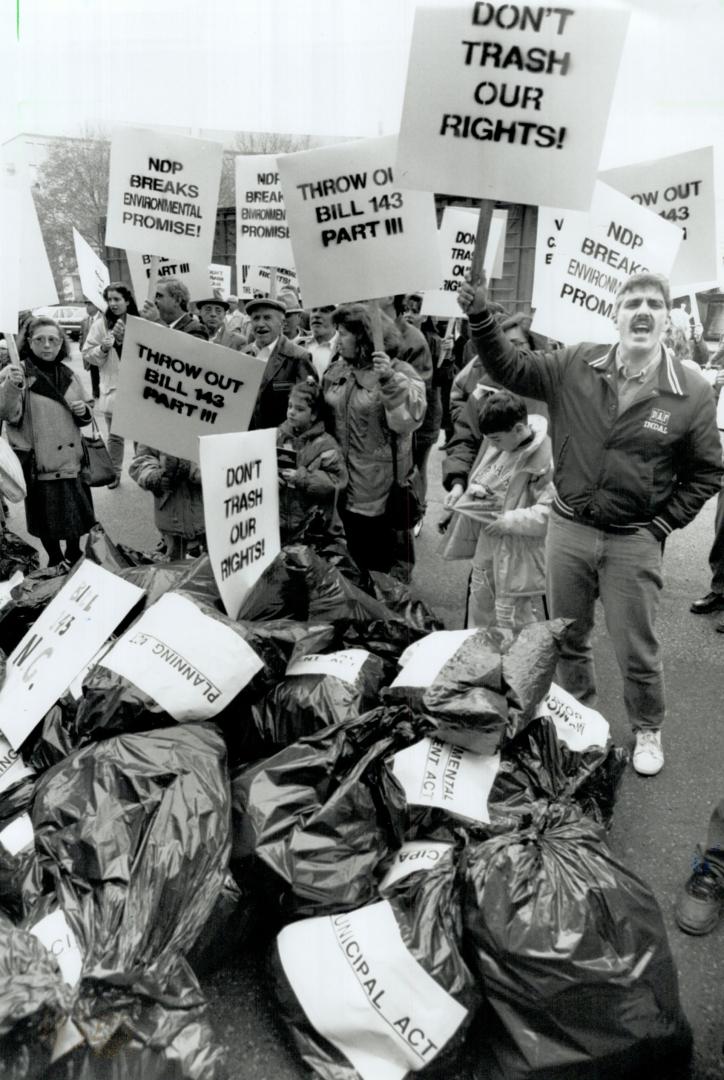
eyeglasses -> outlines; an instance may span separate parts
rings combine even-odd
[[[31,344],[44,345],[42,344],[61,345],[61,339],[57,337],[34,336],[31,340]]]

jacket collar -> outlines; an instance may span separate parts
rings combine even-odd
[[[662,356],[659,367],[659,377],[658,384],[659,390],[679,396],[688,396],[688,387],[686,374],[682,364],[670,351],[666,346],[661,344]],[[613,345],[604,355],[586,358],[586,363],[592,368],[609,373],[615,371],[615,358],[617,345]]]

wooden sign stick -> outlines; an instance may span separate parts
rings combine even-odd
[[[482,283],[484,275],[483,267],[490,229],[494,206],[494,200],[480,200],[480,212],[475,244],[471,266],[471,284],[478,285]]]
[[[10,361],[13,366],[21,367],[21,364],[14,335],[6,332],[4,336],[7,345]]]
[[[369,301],[369,311],[372,328],[373,350],[376,352],[384,352],[384,336],[382,322],[382,312],[376,299]]]
[[[275,299],[277,290],[276,287],[277,282],[276,280],[277,276],[277,272],[275,267],[270,268],[269,287],[269,299]]]
[[[151,261],[150,263],[147,296],[147,298],[150,303],[155,303],[155,294],[157,285],[158,273],[160,262],[160,257],[156,256],[151,256]]]

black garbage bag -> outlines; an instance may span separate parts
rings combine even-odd
[[[244,955],[265,920],[255,892],[247,885],[242,889],[229,872],[214,907],[198,938],[186,958],[197,977],[207,976],[229,963],[229,958]]]
[[[462,923],[453,848],[450,844],[433,869],[416,863],[406,876],[392,880],[381,888],[382,900],[359,910],[325,918],[308,919],[283,929],[272,952],[272,964],[281,1010],[305,1065],[325,1080],[371,1080],[380,1075],[403,1075],[411,1068],[426,1076],[449,1077],[462,1053],[465,1036],[481,999],[474,980],[461,955]]]
[[[375,597],[397,616],[402,618],[407,625],[423,634],[427,634],[444,629],[444,623],[409,586],[390,576],[378,571],[370,571],[370,577]]]
[[[0,824],[0,910],[17,923],[28,916],[40,898],[43,886],[40,864],[35,850],[32,823],[27,810]]]
[[[417,738],[410,711],[401,706],[396,709],[378,708],[351,722],[332,726],[303,738],[256,765],[232,773],[232,871],[239,882],[257,881],[275,898],[283,915],[298,918],[313,914],[351,910],[376,897],[376,873],[382,861],[403,839],[400,828],[380,794],[381,761],[397,745],[404,745]]]
[[[0,610],[0,649],[9,656],[44,609],[62,588],[67,580],[68,570],[63,566],[47,567],[30,572],[24,580],[12,589],[10,602]]]
[[[118,547],[110,538],[101,524],[97,523],[89,531],[85,546],[85,556],[89,559],[111,572],[118,573],[123,570],[138,564]]]
[[[386,674],[386,667],[378,657],[364,650],[348,650],[340,652],[296,656],[287,673],[259,703],[252,706],[252,714],[263,745],[262,753],[268,755],[294,742],[304,736],[332,725],[351,721],[376,707]]]
[[[25,576],[39,568],[39,554],[36,548],[26,542],[16,534],[9,530],[0,532],[0,581],[8,581],[19,569]]]
[[[37,938],[26,930],[16,927],[0,914],[0,1075],[6,1080],[42,1080],[46,1077],[58,1027],[70,1010],[72,994],[62,978],[56,962],[52,955]]]
[[[220,611],[224,611],[223,603],[220,596],[208,554],[204,554],[191,561],[187,560],[181,565],[185,568],[178,582],[177,589],[196,600],[209,605]]]
[[[521,1080],[638,1080],[643,1076],[679,1078],[685,1074],[692,1036],[679,1002],[677,976],[660,910],[649,888],[611,855],[601,828],[574,808],[556,804],[545,809],[528,830],[470,845],[466,855],[464,908],[465,956],[479,978],[489,1009],[483,1032],[479,1076]]]

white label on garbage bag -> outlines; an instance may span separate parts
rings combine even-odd
[[[33,770],[24,764],[22,756],[13,749],[7,741],[0,736],[0,794],[25,777],[33,774]]]
[[[409,804],[436,807],[485,823],[490,821],[487,802],[500,765],[500,755],[482,755],[435,738],[425,738],[412,746],[395,754],[393,758],[393,773],[402,786]]]
[[[385,888],[415,872],[431,870],[435,868],[444,854],[452,848],[453,844],[440,842],[410,841],[404,843],[400,849],[395,853],[392,864],[380,884],[381,889]]]
[[[535,718],[550,717],[553,721],[558,736],[572,751],[581,752],[593,747],[605,747],[610,735],[609,724],[599,712],[581,704],[576,698],[553,682],[548,692],[538,707]]]
[[[308,674],[332,675],[347,683],[354,683],[358,677],[363,665],[370,655],[367,650],[359,649],[349,649],[327,654],[310,654],[296,659],[287,666],[286,676],[294,676]]]
[[[102,662],[103,666],[126,678],[150,696],[177,721],[204,720],[216,715],[233,699],[263,666],[263,662],[249,645],[229,626],[201,612],[191,600],[178,594],[168,593],[155,602],[118,641]]]
[[[97,651],[101,645],[143,594],[143,590],[84,558],[8,657],[5,682],[0,690],[0,729],[13,747],[17,748]]]
[[[409,1070],[418,1071],[430,1063],[454,1034],[468,1011],[443,989],[414,958],[404,944],[390,904],[383,901],[349,913],[303,920],[284,928],[276,939],[283,970],[312,1026],[350,1061],[364,1080],[401,1080]]]
[[[11,593],[14,588],[24,580],[24,576],[22,572],[17,569],[10,579],[0,582],[0,611],[11,602]]]
[[[78,944],[62,910],[57,909],[42,919],[29,930],[45,947],[55,957],[65,982],[72,986],[76,985],[79,981],[82,969],[82,957]]]
[[[402,669],[390,687],[427,687],[431,685],[443,667],[452,657],[465,640],[477,632],[476,628],[447,631],[436,631],[410,645],[402,654],[399,661]]]
[[[84,1041],[83,1036],[71,1019],[66,1019],[61,1024],[57,1032],[50,1060],[51,1064],[61,1057],[73,1050],[76,1046],[81,1045]]]
[[[84,681],[91,670],[106,654],[114,644],[114,639],[104,643],[92,659],[84,667],[78,674],[68,687],[68,691],[76,701],[80,701],[83,695],[82,689]]]
[[[11,855],[15,855],[34,844],[34,832],[31,817],[27,814],[22,814],[3,829],[0,833],[0,843]]]

